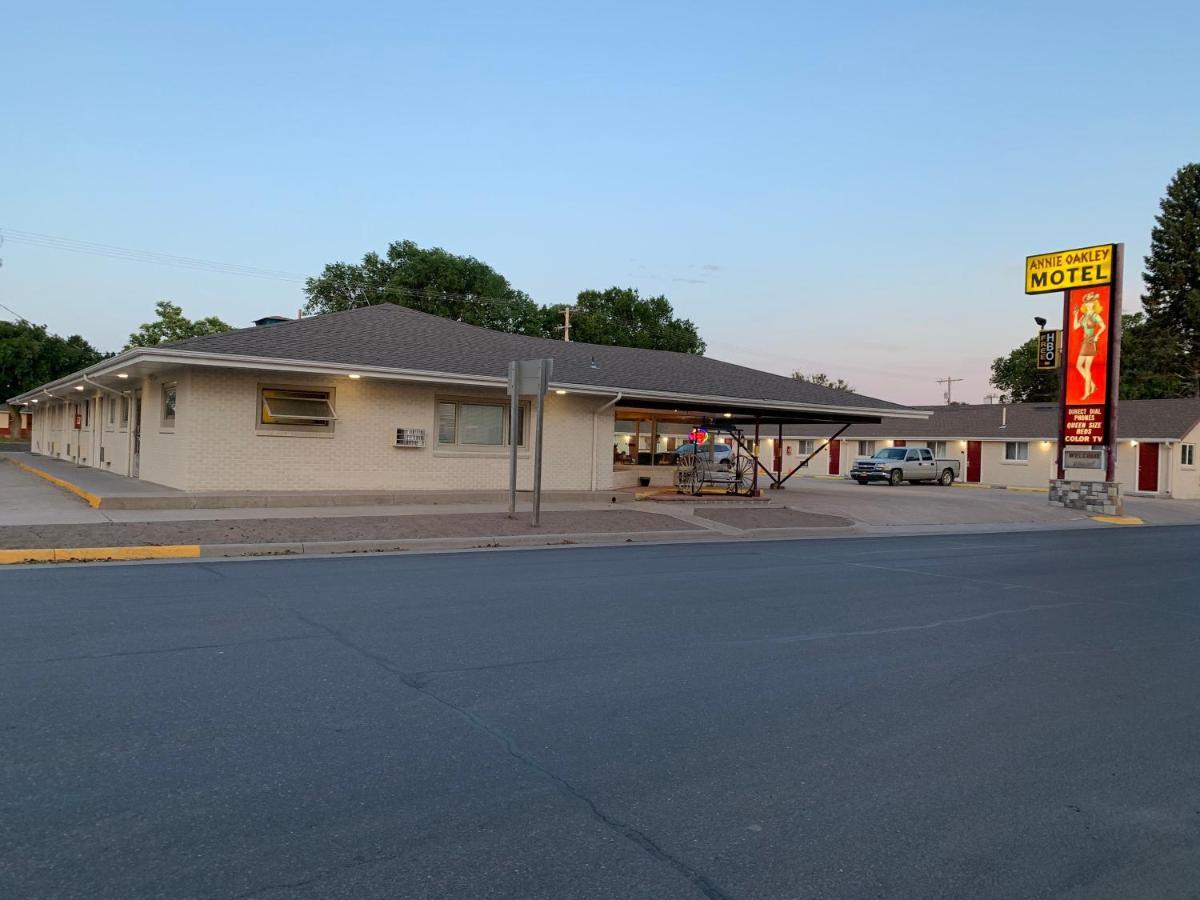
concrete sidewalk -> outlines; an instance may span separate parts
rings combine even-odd
[[[92,505],[65,489],[16,465],[0,465],[0,562],[321,553],[399,551],[583,543],[691,541],[878,534],[957,533],[1107,527],[1079,513],[1048,506],[1044,496],[996,490],[957,491],[928,486],[862,487],[848,482],[805,480],[754,503],[714,502],[636,503],[629,492],[614,504],[612,494],[577,497],[547,496],[540,528],[531,527],[528,498],[521,498],[517,519],[508,519],[505,494],[404,496],[406,503],[322,506],[246,506],[218,508],[121,509]],[[115,479],[153,498],[169,496],[152,485],[37,458],[38,467],[60,483],[69,475],[76,478],[76,494]],[[1135,510],[1151,524],[1200,523],[1200,502],[1140,499]],[[354,495],[340,495],[342,505],[362,499]]]
[[[507,503],[506,490],[482,491],[322,491],[318,490],[278,491],[189,492],[56,459],[25,453],[5,454],[3,459],[30,473],[50,481],[64,483],[94,508],[106,510],[186,510],[319,508],[426,505],[467,505],[483,503]],[[618,502],[633,502],[636,498],[632,490],[601,492],[573,491],[547,491],[542,494],[546,502],[610,502],[614,496]]]

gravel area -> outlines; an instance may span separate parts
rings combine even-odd
[[[572,511],[543,511],[541,528],[532,527],[528,510],[519,512],[517,519],[510,519],[503,513],[308,518],[130,522],[66,525],[9,526],[0,528],[0,548],[17,549],[193,544],[199,545],[508,536],[532,534],[624,533],[702,530],[701,526],[691,524],[674,517],[625,509]]]
[[[841,516],[813,513],[787,508],[738,508],[710,509],[696,509],[695,516],[710,520],[741,529],[776,528],[815,528],[848,527],[853,525],[853,521]]]

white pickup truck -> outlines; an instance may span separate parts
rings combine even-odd
[[[912,482],[936,482],[944,486],[949,486],[960,477],[960,461],[955,459],[936,459],[929,448],[892,447],[880,450],[871,457],[859,457],[852,465],[849,476],[863,486],[872,481],[886,481],[892,485],[898,485],[905,481]]]

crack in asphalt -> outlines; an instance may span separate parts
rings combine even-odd
[[[339,872],[350,870],[402,858],[404,854],[396,853],[352,860],[342,865],[327,867],[308,877],[297,881],[276,883],[256,888],[231,896],[228,900],[247,900],[273,891],[294,889],[312,884]]]
[[[388,657],[359,645],[334,628],[312,619],[293,609],[293,614],[301,621],[326,633],[339,644],[378,665],[410,688],[426,696],[463,719],[474,728],[498,743],[511,757],[553,784],[570,797],[584,804],[593,818],[615,833],[639,847],[655,859],[668,865],[687,878],[708,900],[731,900],[730,896],[718,887],[706,876],[663,848],[646,833],[606,813],[595,801],[570,782],[557,774],[521,750],[514,739],[473,712],[452,702],[430,689],[427,684],[396,666]]]
[[[321,636],[309,633],[220,643],[187,645],[137,650],[128,650],[97,654],[84,654],[34,659],[12,660],[1,660],[0,666],[29,665],[33,664],[107,659],[165,654],[214,649],[220,649],[314,639]]]

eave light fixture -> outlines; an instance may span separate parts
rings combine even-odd
[[[348,374],[348,378],[352,380],[359,380],[362,375],[355,373]]]
[[[554,394],[561,395],[565,395],[569,392],[563,389],[556,389]]]
[[[120,379],[128,379],[129,375],[126,373],[118,373],[117,372],[116,377]]]

